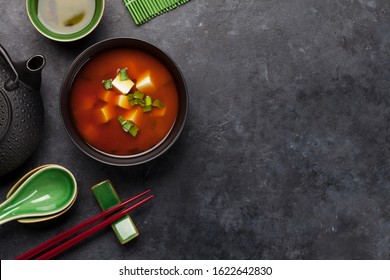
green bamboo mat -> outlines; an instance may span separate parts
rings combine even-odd
[[[125,4],[131,15],[136,24],[140,25],[163,13],[167,12],[181,5],[186,3],[191,0],[124,0]]]

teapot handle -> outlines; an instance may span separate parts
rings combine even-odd
[[[0,53],[3,58],[8,64],[15,75],[15,78],[12,80],[10,79],[5,82],[4,86],[6,90],[11,91],[17,88],[18,85],[17,84],[19,80],[19,76],[10,57],[6,51],[0,43]]]

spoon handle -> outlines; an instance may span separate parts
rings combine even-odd
[[[0,204],[0,225],[4,224],[10,221],[20,218],[21,217],[14,214],[15,209],[14,205],[7,205],[9,204],[7,200]]]

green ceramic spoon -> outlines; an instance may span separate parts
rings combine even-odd
[[[18,219],[17,221],[21,223],[33,223],[45,221],[55,218],[63,214],[71,208],[75,201],[77,196],[74,196],[74,198],[72,202],[68,205],[68,207],[60,212],[56,213],[53,215],[44,216],[38,217]],[[33,174],[39,170],[45,167],[52,166],[57,166],[61,167],[61,166],[54,164],[47,164],[38,167],[30,171],[20,178],[8,192],[6,196],[6,199],[8,199],[25,181]]]
[[[30,218],[48,216],[56,216],[55,214],[59,213],[68,208],[74,201],[77,194],[77,184],[73,175],[66,169],[60,166],[54,165],[49,165],[40,169],[34,173],[20,185],[14,193],[7,198],[0,206],[0,224],[8,222],[12,220],[23,218]]]

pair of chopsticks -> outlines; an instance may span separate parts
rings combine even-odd
[[[76,244],[114,222],[139,206],[153,198],[155,196],[150,195],[131,206],[127,208],[121,209],[124,207],[149,193],[151,189],[148,189],[143,192],[133,197],[128,199],[117,205],[92,217],[68,230],[47,241],[27,252],[17,257],[16,260],[26,260],[31,259],[42,260],[46,260],[50,259]],[[68,240],[51,249],[50,248],[57,245],[60,242],[68,238]],[[96,222],[104,218],[107,218],[99,223]],[[85,229],[87,229],[77,235],[76,233]],[[96,224],[88,229],[86,228],[96,223]],[[49,250],[42,254],[40,254],[46,250]],[[73,235],[75,236],[70,238]]]

